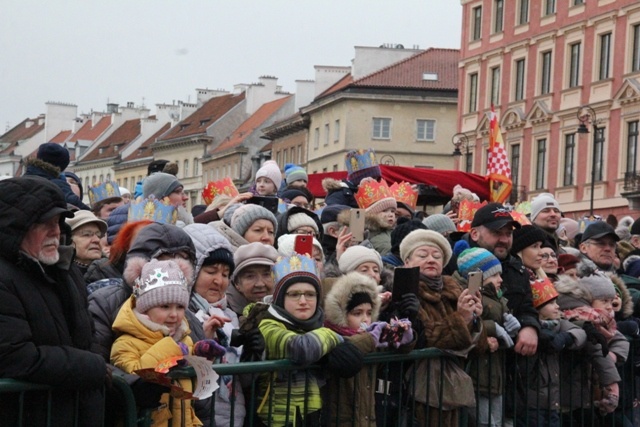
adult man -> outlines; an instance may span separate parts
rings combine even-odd
[[[530,218],[533,224],[536,225],[546,233],[547,237],[547,241],[556,252],[558,249],[558,236],[555,234],[558,229],[562,215],[559,204],[552,195],[545,193],[534,198],[531,203],[531,214]]]
[[[520,224],[513,219],[509,212],[503,205],[496,203],[489,203],[477,211],[474,216],[469,234],[470,246],[479,246],[493,253],[502,263],[503,292],[508,301],[508,307],[521,324],[514,350],[521,355],[529,356],[535,354],[537,348],[539,324],[537,312],[533,307],[531,290],[528,273],[519,258],[511,256],[510,252],[513,241],[513,228],[520,228]]]
[[[26,176],[0,181],[0,329],[0,377],[50,385],[56,389],[50,396],[51,425],[72,425],[74,409],[78,397],[77,425],[100,425],[103,402],[102,389],[109,375],[104,359],[89,351],[92,337],[91,319],[79,290],[70,280],[68,271],[73,258],[73,248],[58,246],[65,217],[72,217],[62,192],[54,183],[36,176]],[[44,425],[47,412],[47,393],[26,398],[22,412],[24,425]],[[0,412],[6,425],[17,425],[18,400],[3,396],[0,400]]]
[[[620,239],[613,228],[604,221],[598,221],[589,225],[583,233],[579,247],[582,262],[592,262],[601,270],[607,272],[616,273],[616,268],[614,262],[616,258],[616,244]]]

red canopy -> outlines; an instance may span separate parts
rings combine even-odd
[[[406,181],[412,184],[424,184],[432,187],[434,191],[442,197],[451,198],[453,194],[453,187],[457,184],[477,194],[481,200],[489,200],[489,189],[488,182],[485,177],[475,174],[458,171],[442,170],[396,166],[380,165],[382,173],[382,177],[389,183]],[[340,172],[334,172],[310,174],[307,188],[313,193],[315,197],[325,197],[326,193],[322,187],[322,180],[325,178],[333,178],[338,180],[346,179],[347,173],[345,170]]]

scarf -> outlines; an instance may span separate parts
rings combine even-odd
[[[425,275],[421,274],[420,275],[420,280],[424,281],[427,285],[427,286],[430,290],[438,292],[442,291],[443,287],[443,281],[442,276],[438,276],[437,278],[430,278]]]
[[[338,334],[344,337],[345,336],[350,337],[348,336],[353,336],[363,331],[360,329],[356,329],[358,330],[345,326],[341,326],[333,323],[325,319],[324,326],[332,330]]]
[[[194,292],[191,299],[192,305],[195,309],[194,311],[202,310],[205,313],[210,314],[210,308],[212,307],[217,308],[223,311],[227,309],[227,298],[226,296],[221,299],[215,303],[211,304],[204,298],[200,295]]]
[[[318,306],[313,316],[306,320],[301,320],[294,317],[284,309],[274,304],[271,304],[267,312],[274,318],[286,324],[289,329],[302,331],[306,333],[322,327],[324,320],[324,311]]]
[[[574,309],[566,310],[564,312],[565,317],[569,320],[576,320],[589,321],[595,326],[596,330],[602,334],[608,341],[613,337],[616,331],[616,323],[614,318],[607,312],[601,309],[593,308],[589,306],[582,306]]]

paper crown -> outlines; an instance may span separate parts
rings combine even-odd
[[[378,182],[372,179],[370,180],[364,180],[361,182],[357,192],[355,195],[356,202],[361,209],[366,209],[374,203],[385,198],[395,198],[392,194],[391,190],[385,180]]]
[[[555,298],[559,295],[553,284],[548,278],[537,280],[531,283],[531,287],[533,300],[533,304],[534,308],[538,308],[551,300]]]
[[[396,200],[398,202],[404,203],[412,209],[415,210],[417,205],[418,193],[414,191],[410,183],[405,182],[399,183],[395,182],[389,187],[392,195]]]
[[[522,225],[531,225],[531,221],[529,219],[524,213],[516,211],[511,211],[511,214],[512,218]]]
[[[353,173],[366,168],[378,167],[378,163],[376,159],[375,152],[373,149],[369,149],[365,150],[360,149],[358,150],[353,150],[349,151],[346,155],[345,162],[347,171],[349,175],[353,174]]]
[[[239,194],[239,192],[230,177],[227,177],[221,180],[209,182],[202,192],[202,197],[205,203],[208,205],[219,195],[227,195],[233,198]]]
[[[304,255],[295,254],[288,257],[279,257],[278,260],[272,269],[275,283],[278,284],[289,275],[294,274],[298,276],[313,276],[317,279],[318,278],[315,260]]]
[[[135,279],[133,290],[134,295],[137,297],[154,289],[172,285],[182,286],[186,287],[186,280],[184,275],[180,269],[176,269],[172,271],[173,278],[171,278],[169,273],[163,270],[163,268],[154,268],[154,270]]]
[[[108,181],[103,183],[98,184],[89,187],[89,194],[90,204],[92,205],[103,200],[116,197],[121,197],[119,187],[116,182],[112,181]]]
[[[172,224],[175,225],[177,221],[177,207],[170,204],[168,201],[158,200],[153,195],[146,199],[139,198],[139,199],[130,203],[128,215],[128,221],[135,221],[145,219],[160,223]]]

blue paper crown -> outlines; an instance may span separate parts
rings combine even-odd
[[[115,181],[108,181],[103,183],[102,183],[89,187],[89,194],[90,204],[92,205],[103,200],[116,197],[121,197],[119,187]]]
[[[277,285],[288,276],[294,273],[307,276],[312,275],[318,278],[315,260],[304,255],[294,254],[292,256],[279,258],[273,268],[274,281]]]
[[[353,150],[349,151],[346,155],[345,162],[347,171],[349,175],[357,171],[368,168],[377,167],[378,163],[376,159],[375,152],[372,148],[365,150],[360,149],[358,150]]]
[[[145,219],[160,223],[172,224],[175,225],[177,221],[177,207],[170,204],[162,200],[157,200],[153,195],[146,199],[139,198],[139,199],[130,203],[128,214],[128,221],[135,221]]]

